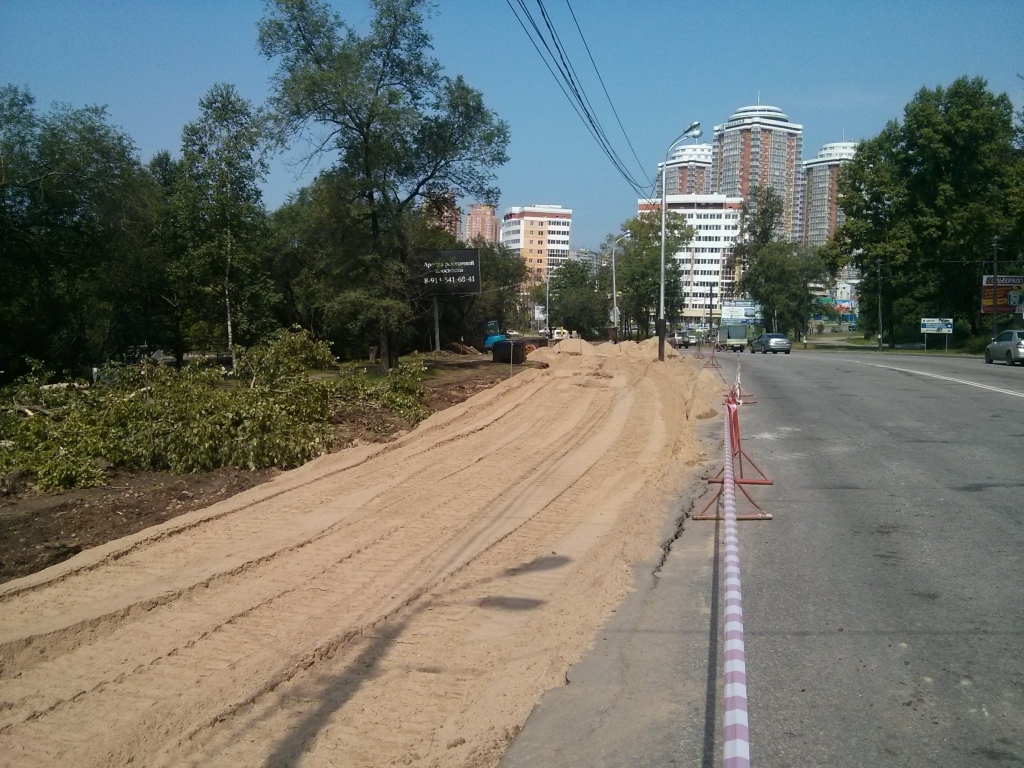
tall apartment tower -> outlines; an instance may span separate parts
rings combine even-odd
[[[741,107],[723,124],[714,127],[713,172],[714,192],[728,196],[747,199],[755,186],[771,187],[784,201],[783,219],[779,233],[782,238],[801,242],[803,235],[803,200],[802,125],[790,122],[788,117],[777,107],[762,105]]]
[[[496,215],[496,210],[495,206],[484,204],[474,203],[469,206],[469,211],[466,217],[466,222],[464,230],[466,241],[471,242],[479,239],[489,243],[497,244],[500,240],[501,224]]]
[[[684,145],[676,149],[667,163],[658,163],[656,185],[656,196],[661,196],[662,166],[665,165],[665,184],[668,195],[693,194],[710,194],[712,190],[712,163],[713,149],[711,144],[696,144],[692,145]]]
[[[556,205],[538,205],[523,207],[513,207],[506,210],[501,224],[501,243],[518,254],[524,261],[532,280],[542,283],[547,277],[548,273],[562,265],[569,257],[572,210]]]
[[[854,158],[857,146],[857,142],[838,142],[824,145],[816,157],[805,162],[805,189],[804,240],[808,245],[817,246],[822,245],[835,234],[837,227],[843,224],[845,217],[838,203],[837,177],[840,167]]]

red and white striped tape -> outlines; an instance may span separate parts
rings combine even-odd
[[[726,768],[748,768],[750,764],[749,733],[748,728],[744,636],[733,464],[732,427],[733,416],[738,406],[735,402],[728,402],[726,409],[726,431],[723,493],[725,529],[725,653],[724,764]]]

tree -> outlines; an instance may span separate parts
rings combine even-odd
[[[332,172],[350,223],[358,225],[358,269],[352,270],[341,301],[376,328],[385,366],[397,361],[397,328],[412,319],[410,267],[415,261],[413,250],[414,211],[427,194],[444,192],[492,202],[498,197],[493,170],[507,161],[508,126],[484,106],[482,95],[459,78],[445,77],[439,62],[429,56],[430,38],[423,25],[425,0],[372,0],[373,16],[368,33],[362,37],[318,0],[275,0],[259,28],[260,47],[265,56],[279,60],[271,102],[282,141],[303,134],[313,139],[313,154],[328,153],[338,158]]]
[[[617,260],[617,286],[621,293],[620,311],[629,325],[635,325],[643,338],[650,336],[652,318],[657,318],[660,302],[661,212],[645,212],[621,225],[622,230],[631,236],[622,242],[621,255]],[[690,242],[695,231],[685,224],[685,217],[669,211],[666,218],[665,316],[668,322],[673,322],[681,314],[683,303],[682,272],[674,255]]]
[[[765,318],[766,326],[773,332],[794,331],[805,334],[815,301],[814,288],[826,284],[830,277],[828,269],[816,249],[791,243],[774,241],[760,248],[754,261],[740,279],[738,289],[759,304]]]
[[[1002,247],[1014,254],[1020,249],[1022,230],[1014,206],[1020,198],[1022,152],[1014,143],[1013,107],[1006,94],[991,94],[984,79],[962,77],[947,87],[922,88],[905,108],[903,122],[891,121],[878,136],[860,143],[856,157],[840,172],[839,189],[847,221],[835,237],[845,255],[863,271],[861,315],[869,332],[874,330],[880,261],[883,281],[883,305],[892,337],[897,325],[916,324],[921,316],[949,316],[970,321],[975,334],[979,331],[980,283],[991,257],[993,238],[999,236]]]
[[[176,179],[174,198],[178,222],[186,244],[185,258],[172,271],[175,281],[182,286],[201,287],[210,306],[222,301],[226,344],[234,362],[236,326],[252,341],[268,328],[269,306],[273,301],[269,280],[258,253],[258,241],[266,218],[258,182],[266,176],[267,168],[261,149],[264,139],[263,117],[229,84],[218,84],[200,101],[201,117],[183,129],[181,167]]]
[[[784,202],[780,195],[771,187],[754,186],[748,199],[744,201],[740,217],[740,226],[734,247],[726,259],[722,269],[722,276],[731,275],[735,281],[729,284],[723,279],[723,288],[727,285],[737,285],[736,280],[751,268],[761,250],[777,240],[783,222]]]
[[[13,86],[0,87],[0,275],[0,369],[5,379],[26,371],[26,357],[38,358],[59,371],[79,374],[130,344],[139,344],[152,329],[152,307],[145,304],[149,286],[141,278],[152,222],[153,184],[138,160],[131,138],[109,123],[104,108],[91,106],[78,109],[60,105],[38,115],[30,92]]]
[[[556,270],[551,278],[552,306],[552,314],[561,326],[571,331],[575,331],[584,338],[591,339],[601,338],[607,322],[609,307],[607,295],[595,270],[585,263],[577,261],[567,261]]]

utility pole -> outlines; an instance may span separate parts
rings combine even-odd
[[[877,338],[878,346],[878,350],[882,352],[882,310],[881,287],[882,278],[881,269],[881,260],[876,258],[877,280],[878,284],[877,289],[878,319],[878,333]]]
[[[997,259],[998,245],[998,236],[993,236],[993,274],[992,297],[993,329],[993,342],[998,336],[997,290],[998,286],[998,263]]]

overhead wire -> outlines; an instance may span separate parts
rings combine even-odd
[[[558,43],[552,38],[550,42],[539,26],[523,0],[517,0],[517,2],[548,54],[545,63],[549,60],[562,77],[555,76],[561,88],[576,110],[605,154],[623,177],[637,193],[641,194],[640,186],[627,170],[608,140],[607,136],[593,112],[592,107],[581,91],[566,64],[564,51],[559,50],[557,57],[551,46],[559,49]],[[555,75],[549,63],[548,68]]]
[[[633,156],[648,182],[652,190],[656,183],[648,176],[645,168],[631,142],[601,74],[569,0],[565,1],[589,58],[613,113]]]
[[[511,0],[505,1],[561,90],[615,169],[639,196],[649,195],[655,184],[642,185],[630,172],[610,141],[574,68],[542,0],[537,0],[543,25],[548,31],[547,36],[523,0],[515,0],[522,14],[517,11]],[[527,27],[527,21],[533,32]]]

